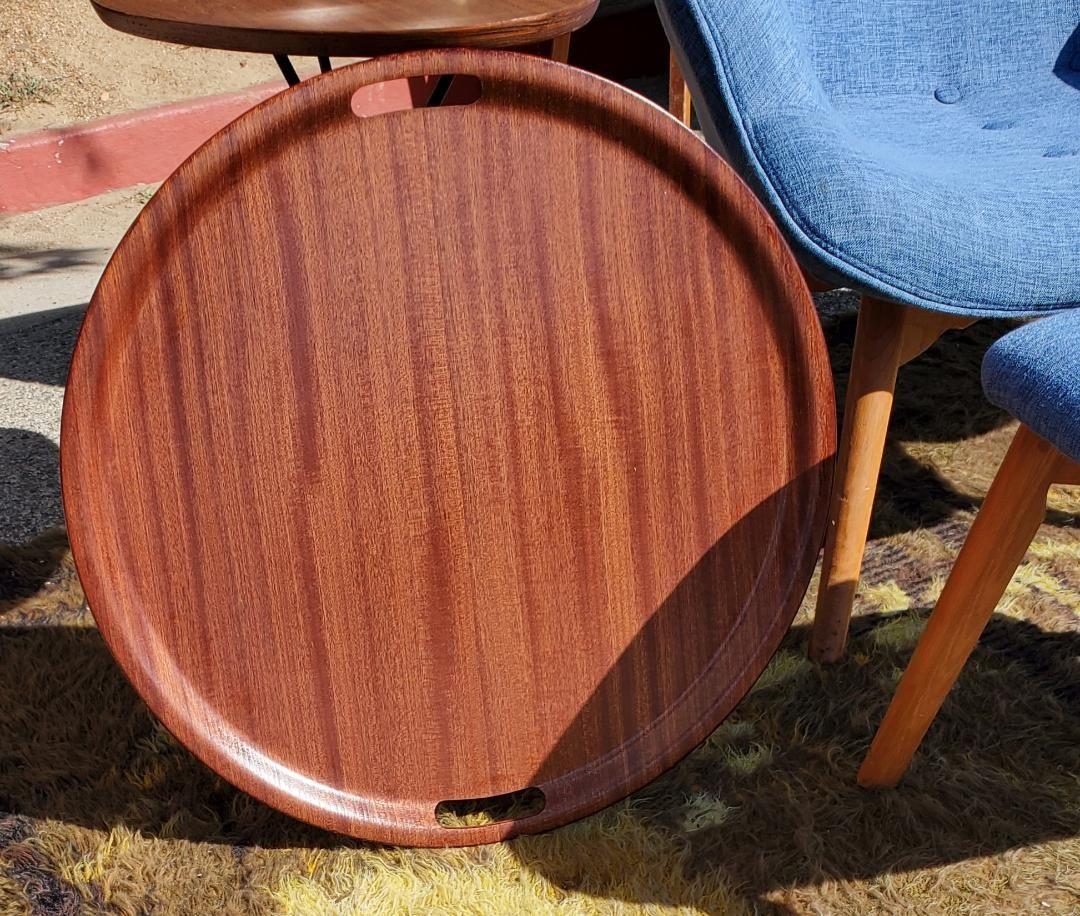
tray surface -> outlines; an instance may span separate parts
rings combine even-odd
[[[137,219],[103,275],[77,346],[66,397],[62,443],[63,490],[73,550],[94,615],[117,660],[154,713],[195,754],[239,787],[293,815],[327,828],[385,842],[438,845],[485,842],[563,824],[628,794],[691,751],[739,701],[772,656],[805,590],[822,537],[834,442],[834,405],[827,356],[809,295],[793,258],[758,202],[720,159],[666,113],[613,84],[554,63],[504,52],[430,51],[370,61],[307,81],[239,118],[178,169]],[[356,90],[383,80],[443,73],[474,75],[482,88],[477,102],[356,117],[349,104]],[[545,808],[529,817],[465,829],[441,827],[434,814],[439,802],[501,795],[537,787]]]
[[[455,0],[449,3],[426,0],[195,0],[91,0],[100,18],[112,28],[142,36],[171,42],[240,51],[268,53],[348,56],[373,56],[424,47],[517,47],[562,36],[586,24],[595,12],[599,0]]]

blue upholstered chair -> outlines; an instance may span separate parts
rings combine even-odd
[[[986,354],[983,365],[983,386],[990,400],[1017,416],[1022,423],[982,506],[859,773],[859,782],[868,787],[893,786],[900,778],[987,623],[1043,519],[1047,490],[1052,483],[1080,483],[1080,310],[1074,310],[1025,325],[997,341]]]
[[[1080,303],[1080,0],[656,0],[678,63],[690,89],[705,136],[735,167],[771,209],[811,277],[863,292],[811,653],[822,661],[841,656],[862,560],[898,367],[926,349],[943,331],[985,316],[1029,316]]]

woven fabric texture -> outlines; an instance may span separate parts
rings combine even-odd
[[[1012,414],[1071,458],[1080,462],[1080,310],[1073,310],[1030,323],[1002,337],[987,351],[982,368],[983,387],[989,400]]]
[[[803,260],[822,277],[925,308],[982,316],[1035,314],[1080,302],[1080,0],[658,0],[661,14],[691,85],[705,134],[767,201]]]

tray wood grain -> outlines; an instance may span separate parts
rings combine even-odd
[[[564,824],[638,789],[701,742],[754,683],[792,620],[821,544],[836,422],[829,364],[810,296],[790,251],[753,195],[715,154],[666,113],[616,85],[550,61],[502,52],[428,51],[378,59],[314,78],[262,104],[209,141],[160,188],[120,245],[97,288],[75,351],[63,417],[62,488],[74,554],[97,622],[124,671],[155,714],[196,755],[234,784],[290,814],[330,829],[393,844],[449,845],[486,842]],[[474,103],[355,117],[349,101],[363,86],[442,73],[474,75],[482,91]],[[443,828],[434,817],[439,802],[502,795],[535,786],[546,806],[534,816],[468,829]]]

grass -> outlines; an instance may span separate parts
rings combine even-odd
[[[47,101],[54,91],[52,84],[55,81],[34,76],[24,70],[9,73],[5,76],[0,76],[0,111],[9,111],[17,109],[31,103]]]
[[[887,453],[847,657],[833,666],[816,666],[805,655],[815,585],[782,647],[734,713],[690,756],[629,798],[559,830],[484,847],[442,850],[396,848],[356,842],[307,828],[232,789],[184,750],[152,717],[124,679],[90,617],[62,531],[21,546],[0,545],[0,916],[30,913],[211,913],[215,916],[458,916],[656,916],[945,913],[961,916],[1080,912],[1080,677],[1080,487],[1052,492],[1050,517],[898,789],[866,792],[855,783],[856,773],[974,515],[967,494],[981,495],[1013,436],[1013,422],[982,400],[975,366],[1002,326],[981,322],[932,349],[908,368],[894,405],[893,436],[903,445]],[[823,323],[839,374],[845,377],[855,328],[854,304]],[[907,460],[914,416],[923,458]],[[465,804],[461,819],[484,815]],[[929,414],[941,424],[926,432]]]

